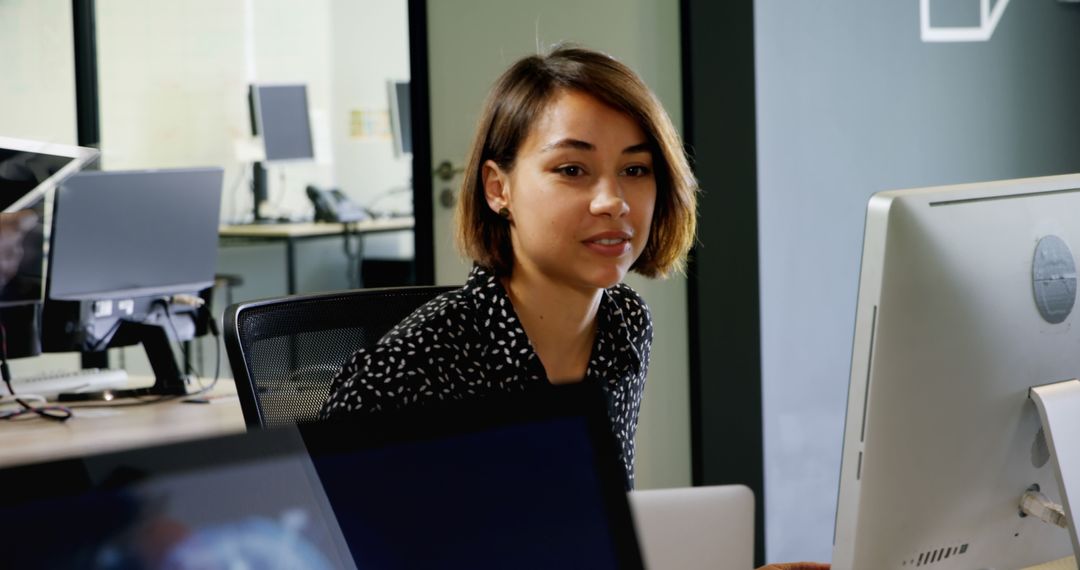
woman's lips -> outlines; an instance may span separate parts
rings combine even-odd
[[[626,254],[630,249],[631,243],[629,234],[625,232],[603,232],[592,236],[582,242],[592,251],[603,256],[616,257]]]

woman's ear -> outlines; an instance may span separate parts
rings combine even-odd
[[[509,209],[510,205],[510,195],[509,176],[492,160],[488,160],[484,162],[482,169],[482,179],[486,201],[489,207],[493,212],[498,213],[504,208]]]

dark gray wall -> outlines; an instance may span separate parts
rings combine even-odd
[[[1015,0],[1009,4],[989,42],[922,43],[917,0],[822,0],[815,2],[755,0],[755,43],[761,334],[766,539],[768,560],[830,559],[831,546],[866,199],[874,192],[887,189],[1076,172],[1080,167],[1080,7],[1051,0]],[[977,24],[978,1],[939,0],[932,2],[934,22],[952,25]],[[725,22],[715,21],[716,33],[724,33]],[[723,127],[697,124],[697,129]]]
[[[744,484],[754,490],[757,501],[756,559],[760,566],[764,556],[762,441],[758,283],[755,117],[754,104],[753,1],[682,0],[683,109],[684,136],[703,190],[699,202],[699,244],[691,254],[688,283],[693,479],[695,485]]]

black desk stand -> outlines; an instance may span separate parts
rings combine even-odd
[[[138,339],[145,349],[155,377],[155,382],[152,386],[144,388],[109,390],[81,393],[64,393],[59,395],[57,400],[63,402],[96,401],[147,396],[181,396],[187,394],[187,377],[180,372],[166,330],[160,326],[125,321],[121,323],[114,338],[119,339]]]

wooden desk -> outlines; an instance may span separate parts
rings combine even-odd
[[[209,396],[210,404],[181,403],[180,399],[138,406],[91,407],[73,407],[76,415],[64,423],[36,417],[0,422],[0,467],[85,455],[134,447],[154,445],[245,431],[245,425],[232,379],[221,379]],[[132,385],[140,385],[138,379],[132,378]]]
[[[1075,557],[1068,557],[1055,561],[1049,562],[1036,566],[1030,567],[1023,570],[1077,570],[1077,565]]]
[[[300,240],[338,235],[344,236],[347,230],[350,234],[362,235],[407,230],[414,228],[414,220],[411,216],[398,218],[382,218],[350,223],[327,223],[323,222],[228,225],[219,227],[219,236],[223,244],[272,242],[284,242],[286,247],[287,292],[291,295],[297,293],[295,270],[295,243]]]

